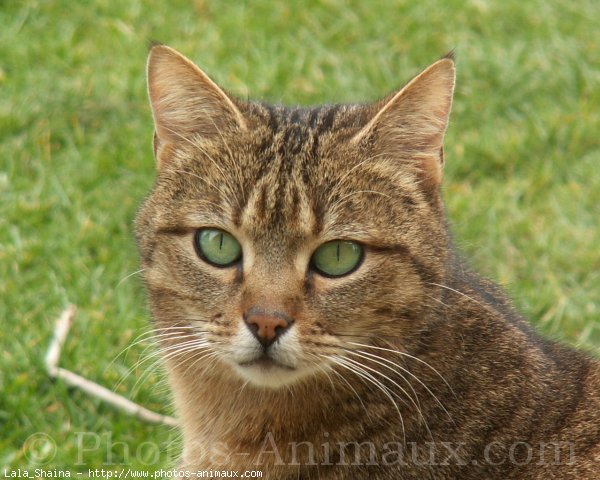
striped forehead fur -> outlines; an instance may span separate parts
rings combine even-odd
[[[181,197],[185,188],[191,196],[196,189],[227,211],[237,224],[250,217],[256,222],[275,227],[292,219],[302,224],[312,225],[312,230],[317,231],[321,228],[326,213],[332,221],[340,215],[339,210],[352,204],[363,209],[369,209],[360,202],[366,197],[378,203],[397,199],[410,208],[425,201],[419,185],[419,169],[409,162],[398,164],[401,160],[386,152],[371,152],[354,148],[341,148],[366,122],[370,113],[369,108],[361,105],[336,105],[307,108],[277,106],[259,103],[246,103],[241,109],[252,127],[251,139],[242,137],[244,147],[240,148],[240,136],[222,132],[216,142],[197,136],[189,139],[173,153],[172,161],[162,174],[177,182],[179,189],[168,188],[174,196]],[[344,166],[340,169],[340,154]]]

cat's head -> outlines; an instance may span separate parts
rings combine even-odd
[[[445,57],[431,65],[399,91],[373,104],[291,108],[243,101],[228,95],[187,58],[165,46],[152,47],[148,67],[149,94],[155,123],[154,150],[157,167],[156,185],[139,212],[136,228],[145,279],[159,335],[170,368],[195,374],[214,372],[255,385],[274,388],[314,376],[325,375],[331,368],[352,368],[351,351],[370,345],[411,348],[437,300],[444,272],[448,241],[440,193],[442,145],[452,101],[455,73],[452,57]]]

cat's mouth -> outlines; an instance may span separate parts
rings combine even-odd
[[[252,367],[259,368],[266,371],[273,369],[295,370],[295,368],[277,361],[271,357],[265,354],[257,358],[252,360],[239,363],[240,366],[245,367]]]
[[[276,355],[270,355],[267,353],[257,354],[252,358],[246,357],[235,362],[235,369],[240,376],[245,380],[256,386],[277,389],[289,385],[310,374],[313,370],[306,366],[287,363],[288,358],[280,358]]]

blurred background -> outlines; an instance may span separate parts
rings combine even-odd
[[[57,316],[69,302],[80,309],[62,353],[61,365],[157,411],[172,414],[168,389],[148,339],[130,347],[150,327],[131,226],[137,207],[153,183],[152,119],[147,103],[144,73],[148,42],[153,39],[171,45],[195,61],[221,85],[238,96],[292,104],[371,101],[395,89],[449,50],[457,50],[458,86],[446,144],[445,197],[457,242],[478,270],[504,285],[526,316],[547,336],[599,353],[600,324],[600,4],[595,0],[492,0],[348,1],[336,0],[284,2],[265,1],[7,0],[0,1],[0,468],[69,468],[76,472],[92,468],[156,468],[170,466],[180,452],[176,430],[143,423],[47,376],[43,361]]]

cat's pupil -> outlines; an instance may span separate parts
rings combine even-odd
[[[357,243],[352,241],[340,240],[334,240],[323,244],[315,251],[311,260],[314,269],[319,273],[325,276],[332,277],[338,277],[350,274],[357,269],[361,262],[363,255],[363,248]]]
[[[237,262],[241,257],[242,251],[240,243],[230,234],[222,230],[211,228],[197,230],[194,241],[196,250],[200,258],[215,266],[222,267],[227,267]]]

